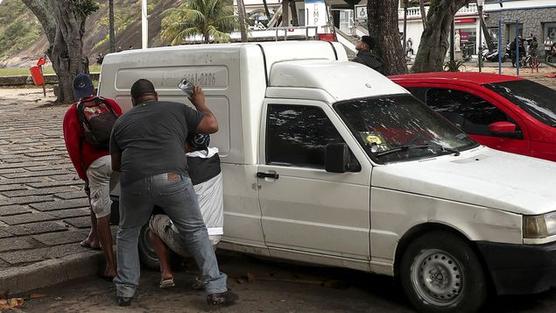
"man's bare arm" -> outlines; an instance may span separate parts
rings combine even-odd
[[[203,117],[197,127],[196,131],[200,133],[206,134],[210,134],[214,133],[218,131],[218,123],[216,118],[214,115],[206,105],[205,96],[203,90],[199,87],[195,85],[191,99],[192,104],[195,106],[198,111],[204,113]]]

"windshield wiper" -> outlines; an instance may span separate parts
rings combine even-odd
[[[442,151],[447,151],[445,152],[453,153],[455,157],[460,155],[460,151],[455,149],[443,146],[437,143],[432,142],[434,143],[433,144],[441,148]]]
[[[432,147],[429,145],[403,145],[384,151],[375,153],[375,156],[380,157],[398,152],[406,151],[416,149],[426,149]]]
[[[380,157],[391,154],[404,151],[422,149],[432,148],[435,147],[431,144],[424,144],[420,145],[404,145],[400,146],[384,151],[376,153],[375,152],[375,156]],[[454,156],[458,156],[460,155],[460,151],[447,147],[435,143],[434,145],[440,147],[442,151],[444,151],[455,154],[454,155]]]

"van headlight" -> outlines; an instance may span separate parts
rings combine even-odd
[[[544,238],[556,235],[556,212],[552,212],[545,214],[541,215],[529,216],[523,216],[523,237],[529,239],[535,239]]]

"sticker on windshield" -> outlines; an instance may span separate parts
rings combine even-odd
[[[379,151],[383,151],[388,149],[388,148],[383,138],[380,134],[373,132],[366,131],[364,132],[360,132],[360,135],[365,145],[370,146],[373,153],[375,153]]]

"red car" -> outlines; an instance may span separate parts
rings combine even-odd
[[[547,87],[532,81],[510,76],[479,73],[459,73],[439,72],[391,76],[390,79],[404,87],[434,110],[442,115],[468,134],[476,141],[486,146],[500,150],[549,160],[556,161],[556,90]]]

